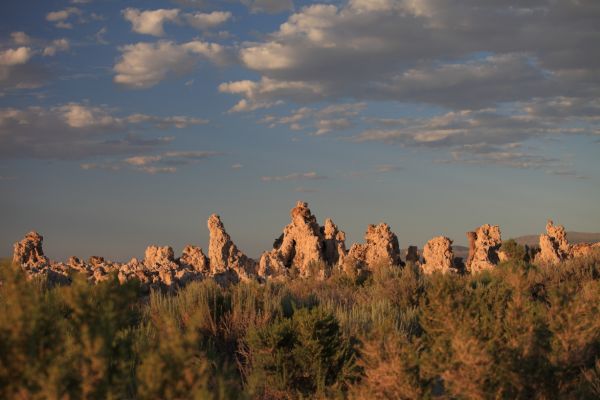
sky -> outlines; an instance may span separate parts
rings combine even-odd
[[[347,234],[347,245],[361,240],[368,224],[386,221],[398,236],[401,246],[422,245],[433,236],[446,235],[457,244],[466,244],[465,232],[485,223],[499,224],[504,238],[542,232],[548,217],[572,231],[599,232],[600,223],[600,3],[596,0],[319,0],[180,0],[148,1],[84,0],[3,0],[0,6],[0,255],[11,255],[12,244],[34,229],[43,235],[45,253],[54,259],[100,255],[119,261],[142,256],[147,244],[171,245],[178,254],[187,243],[208,247],[207,218],[217,212],[237,245],[253,258],[269,248],[289,220],[289,212],[297,200],[307,201],[320,223],[328,216]]]

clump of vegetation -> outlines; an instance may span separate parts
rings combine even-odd
[[[532,265],[521,247],[508,241],[502,246],[509,259],[493,270],[474,275],[423,275],[417,266],[395,267],[384,266],[358,279],[335,271],[326,279],[317,276],[280,283],[244,283],[224,288],[211,281],[195,282],[174,294],[157,292],[146,295],[134,281],[121,286],[115,279],[92,286],[78,276],[70,286],[48,288],[41,283],[27,280],[20,269],[5,263],[0,268],[0,398],[45,399],[199,399],[260,398],[283,399],[316,398],[423,398],[598,399],[600,393],[600,254],[547,267]]]

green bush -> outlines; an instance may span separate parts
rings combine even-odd
[[[320,396],[337,391],[343,392],[349,383],[356,381],[360,375],[360,368],[356,365],[357,353],[353,339],[344,337],[334,316],[325,312],[319,306],[312,309],[305,308],[295,311],[291,318],[282,318],[269,326],[258,329],[254,329],[249,332],[247,341],[248,349],[249,372],[247,379],[250,392],[258,397],[283,398],[289,393],[305,396]]]

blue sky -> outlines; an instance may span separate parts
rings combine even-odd
[[[172,245],[177,253],[187,242],[207,247],[206,220],[211,213],[219,213],[235,242],[252,257],[269,248],[289,219],[289,210],[298,199],[307,200],[320,222],[330,216],[347,235],[349,244],[361,240],[367,224],[388,221],[403,246],[418,245],[441,233],[464,245],[464,232],[484,223],[500,224],[504,237],[541,232],[548,217],[574,231],[600,231],[600,156],[600,4],[592,0],[555,2],[548,0],[507,1],[377,0],[321,1],[264,0],[204,0],[154,1],[64,0],[60,1],[4,1],[0,7],[0,175],[2,221],[0,254],[10,254],[12,243],[34,228],[45,236],[45,251],[52,257],[103,255],[118,261],[141,255],[148,244]]]

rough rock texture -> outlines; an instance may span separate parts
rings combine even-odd
[[[27,233],[24,239],[14,244],[13,249],[13,263],[29,267],[36,267],[40,268],[49,263],[48,258],[44,255],[42,245],[43,241],[43,237],[35,231]]]
[[[347,253],[345,242],[345,234],[343,231],[339,231],[337,227],[330,218],[326,218],[324,226],[320,228],[324,241],[324,261],[330,265],[337,265],[343,263],[343,260]]]
[[[537,255],[535,261],[539,263],[555,264],[568,258],[571,254],[571,250],[566,237],[566,233],[563,226],[555,226],[552,220],[548,220],[546,226],[546,234],[541,234],[539,241],[540,251]]]
[[[192,267],[195,271],[205,273],[210,273],[209,261],[207,257],[203,252],[201,248],[191,245],[187,245],[184,249],[181,256],[179,260],[180,264],[185,265]]]
[[[164,265],[169,265],[175,262],[173,249],[169,246],[159,247],[161,246],[148,246],[145,252],[145,257],[144,264],[148,267],[154,267]]]
[[[468,263],[469,272],[474,273],[495,267],[499,261],[498,251],[502,243],[500,228],[496,225],[485,224],[478,228],[475,234],[474,250],[469,255],[470,264]]]
[[[326,271],[310,271],[310,264],[318,266],[323,264],[333,266],[340,265],[346,256],[345,233],[339,230],[331,219],[327,219],[324,226],[320,228],[315,216],[311,213],[307,203],[299,201],[291,211],[291,223],[285,227],[281,236],[275,240],[273,249],[262,254],[259,264],[259,275],[264,278],[269,277],[289,277],[290,270],[294,267],[298,269],[298,274],[302,277],[312,276],[315,272],[322,276]]]
[[[420,261],[417,246],[409,246],[407,250],[406,261],[407,263],[411,262],[416,264]]]
[[[452,248],[452,240],[444,236],[439,236],[428,241],[423,250],[423,257],[424,261],[421,267],[424,273],[430,274],[436,271],[444,273],[457,272],[453,264],[454,255]]]
[[[401,265],[400,250],[397,236],[393,233],[388,225],[383,222],[378,225],[369,225],[365,235],[365,244],[353,244],[348,254],[348,257],[355,260],[360,264],[370,269],[383,264],[392,265]]]
[[[595,243],[581,243],[575,244],[570,247],[569,256],[573,258],[585,257],[590,255],[596,250],[600,250],[600,242]]]
[[[210,237],[208,253],[210,269],[211,275],[232,276],[230,277],[244,280],[248,279],[255,274],[256,262],[246,256],[243,252],[239,250],[225,230],[224,226],[218,215],[212,214],[208,220],[208,226]]]
[[[470,231],[466,233],[466,234],[469,244],[468,259],[467,257],[466,265],[465,265],[467,270],[470,271],[470,267],[475,253],[477,234],[477,233],[473,231]]]

